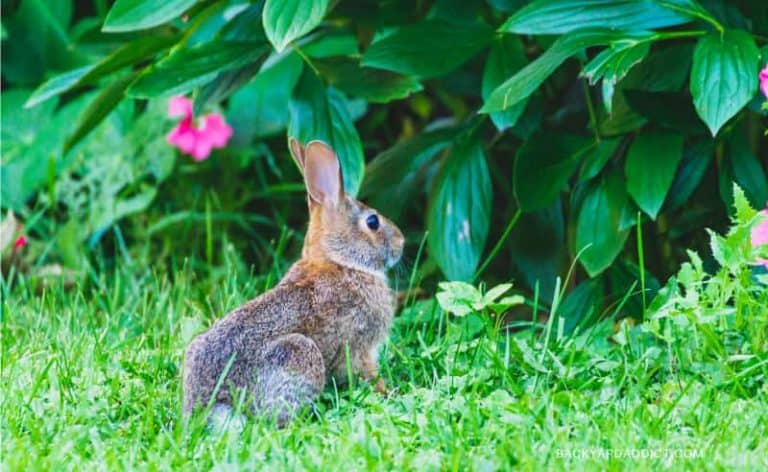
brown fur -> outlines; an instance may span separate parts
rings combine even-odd
[[[353,372],[371,381],[378,378],[378,349],[386,339],[395,307],[395,297],[387,282],[385,271],[399,260],[402,250],[404,236],[392,222],[379,215],[380,227],[375,231],[368,228],[364,220],[375,211],[343,193],[337,157],[329,147],[316,141],[303,148],[291,139],[291,150],[302,170],[315,165],[305,173],[309,196],[310,219],[301,259],[294,264],[276,287],[233,311],[191,342],[186,351],[183,384],[183,410],[186,415],[211,401],[215,404],[231,406],[241,391],[245,391],[250,401],[250,411],[274,416],[281,425],[290,420],[299,409],[312,403],[330,378],[342,383],[346,382],[346,351],[348,347]],[[214,389],[229,363],[229,368],[219,389]],[[384,390],[380,378],[376,390]]]

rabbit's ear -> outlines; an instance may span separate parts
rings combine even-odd
[[[289,141],[289,148],[292,156],[299,168],[303,174],[305,167],[305,150],[296,138],[290,136]]]
[[[336,154],[328,145],[321,141],[313,141],[308,143],[304,151],[305,173],[305,180],[310,199],[319,204],[331,207],[337,206],[343,196],[343,190],[342,177],[339,160]]]

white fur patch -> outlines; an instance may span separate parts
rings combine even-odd
[[[208,425],[215,433],[220,434],[226,432],[241,434],[246,425],[246,417],[242,414],[235,414],[231,406],[221,403],[217,403],[211,410],[208,421]]]

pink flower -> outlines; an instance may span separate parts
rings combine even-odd
[[[761,70],[759,74],[760,86],[762,92],[768,100],[768,63],[762,70]]]
[[[21,235],[14,241],[13,246],[13,250],[17,250],[27,245],[28,241],[26,236],[25,235]]]
[[[170,131],[166,138],[168,142],[178,148],[184,153],[190,155],[197,161],[202,161],[209,156],[213,148],[223,148],[231,137],[233,133],[232,129],[225,121],[221,114],[213,113],[200,117],[197,127],[193,116],[193,104],[191,100],[182,96],[177,96],[170,99],[168,109],[169,117],[183,117],[176,127]]]
[[[767,208],[760,213],[766,217],[761,223],[760,223],[752,229],[751,236],[751,245],[754,247],[762,246],[763,245],[768,244],[768,203],[766,204]],[[768,260],[758,260],[757,263],[763,265],[768,269]]]

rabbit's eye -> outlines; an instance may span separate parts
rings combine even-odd
[[[379,219],[378,219],[377,215],[373,214],[373,215],[368,216],[366,220],[366,224],[368,228],[374,231],[379,229],[380,225]]]

